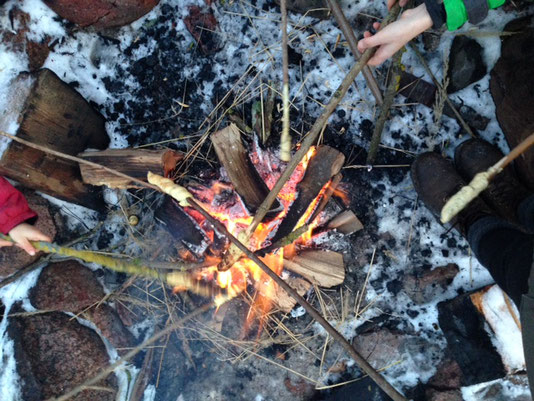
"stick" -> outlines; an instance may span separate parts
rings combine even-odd
[[[385,98],[381,108],[380,113],[375,126],[371,140],[366,162],[367,165],[372,165],[375,160],[379,145],[381,141],[384,126],[389,116],[390,111],[400,80],[400,64],[403,48],[394,55],[392,62],[391,75],[389,83],[385,94]]]
[[[280,159],[285,162],[291,161],[291,137],[289,132],[290,128],[289,97],[288,53],[287,21],[287,7],[286,0],[281,0],[281,12],[282,16],[281,20],[282,38],[282,53],[283,75],[283,118],[282,116],[283,125],[280,150]]]
[[[302,142],[300,148],[294,155],[282,174],[260,207],[247,231],[249,233],[254,232],[272,206],[280,191],[290,177],[293,172],[315,141],[327,123],[330,116],[344,97],[352,83],[376,51],[376,48],[370,48],[363,53],[360,59],[350,70],[338,88],[334,93],[330,101],[321,115],[316,121]],[[397,2],[391,9],[388,15],[381,24],[381,30],[398,17],[400,8]]]
[[[442,223],[447,223],[460,212],[474,199],[483,191],[487,188],[491,180],[516,158],[527,150],[530,146],[534,145],[534,132],[524,140],[509,153],[486,171],[477,174],[468,185],[463,187],[454,195],[450,198],[444,206],[441,212],[441,219]]]
[[[215,288],[207,286],[196,280],[190,274],[183,272],[162,273],[143,264],[134,262],[129,262],[101,254],[91,251],[83,251],[46,242],[40,241],[30,241],[33,246],[38,250],[48,253],[50,253],[77,258],[89,263],[95,263],[115,271],[144,276],[159,279],[173,286],[184,287],[199,295],[206,297],[211,297],[218,294]],[[0,234],[0,239],[12,241],[11,237]]]
[[[339,27],[348,43],[350,49],[353,55],[357,62],[361,56],[361,54],[356,46],[358,41],[351,26],[343,12],[342,9],[337,0],[327,0],[330,8],[339,26]],[[369,66],[365,66],[362,72],[366,80],[367,84],[373,95],[378,105],[382,105],[383,101],[383,97],[377,82]]]
[[[409,43],[407,45],[414,51],[418,59],[419,59],[427,73],[431,78],[434,84],[437,88],[443,92],[442,84],[438,81],[419,51],[418,51],[416,47]],[[456,117],[458,121],[462,126],[465,131],[472,137],[476,137],[472,131],[458,111],[455,106],[450,99],[448,95],[447,96],[445,92],[445,100],[453,112]]]

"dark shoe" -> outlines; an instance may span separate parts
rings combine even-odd
[[[447,200],[466,184],[455,169],[452,162],[435,153],[430,152],[419,155],[413,163],[411,167],[411,175],[414,186],[420,198],[428,209],[439,218],[441,211]],[[476,197],[463,211],[459,213],[457,217],[451,221],[462,235],[466,235],[468,229],[474,222],[483,217],[489,216],[494,214],[482,199]]]
[[[481,193],[482,199],[503,218],[512,222],[518,222],[518,217],[517,210],[521,202],[529,196],[529,192],[519,181],[512,167],[508,166],[500,173],[493,178],[486,190]],[[485,171],[500,160],[504,156],[498,148],[485,141],[478,139],[469,139],[458,146],[456,150],[454,159],[457,170],[465,181],[470,182],[475,175],[480,172]]]

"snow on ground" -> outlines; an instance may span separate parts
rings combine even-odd
[[[73,86],[105,115],[112,148],[135,146],[173,138],[172,147],[187,148],[196,140],[186,138],[200,131],[203,123],[221,98],[233,87],[235,96],[245,90],[259,94],[260,86],[281,81],[281,53],[278,9],[269,1],[262,0],[253,5],[239,1],[220,2],[212,7],[219,24],[215,36],[223,48],[211,57],[199,56],[193,39],[185,27],[183,18],[188,15],[190,6],[206,7],[202,0],[162,0],[156,8],[138,21],[117,31],[99,34],[90,30],[71,31],[41,0],[8,0],[0,11],[0,26],[11,26],[7,11],[17,4],[31,16],[32,38],[39,39],[47,35],[55,45],[44,65]],[[397,167],[395,171],[375,169],[345,170],[349,179],[354,177],[367,188],[366,205],[361,207],[366,230],[380,239],[366,290],[366,301],[375,303],[360,320],[346,321],[341,329],[348,339],[366,319],[380,315],[383,311],[402,318],[404,324],[435,345],[437,355],[446,343],[437,329],[437,303],[454,297],[459,293],[479,288],[493,282],[488,272],[471,256],[466,242],[456,231],[443,228],[418,201],[406,168]],[[301,66],[292,66],[290,72],[293,113],[308,124],[316,118],[354,62],[346,46],[336,44],[341,33],[331,20],[322,21],[290,13],[288,30],[291,48],[299,55]],[[436,149],[451,157],[456,145],[465,139],[456,121],[444,116],[435,135],[429,135],[434,125],[433,111],[422,106],[399,106],[393,111],[383,136],[383,144],[398,151],[381,150],[386,154],[386,164],[401,152],[409,163],[418,152]],[[364,79],[360,76],[330,120],[331,129],[339,132],[341,147],[355,150],[368,147],[370,123],[375,120],[377,111]],[[438,50],[424,55],[438,79],[442,78],[443,56],[447,54],[455,34],[468,34],[481,43],[489,72],[501,53],[499,37],[479,32],[498,32],[518,14],[495,9],[479,29],[468,24],[457,33],[443,33]],[[461,270],[446,292],[428,304],[417,306],[403,293],[395,290],[394,282],[422,267],[436,267],[455,262]],[[506,145],[495,117],[495,108],[489,94],[489,75],[457,93],[452,98],[472,107],[491,121],[480,136],[507,150]],[[414,354],[385,373],[398,388],[405,388],[427,380],[435,371],[424,367],[432,365],[434,355]],[[0,44],[0,111],[7,96],[8,81],[28,68],[27,57]],[[361,12],[377,16],[386,14],[385,2],[343,1],[343,7],[351,21]],[[62,203],[71,229],[78,229],[81,222],[89,229],[96,224],[96,215]],[[0,291],[4,303],[14,300],[8,288],[19,289],[18,298],[35,282],[38,272]],[[12,370],[13,358],[8,358],[0,382],[13,393],[10,399],[16,399],[16,376]],[[402,60],[407,71],[430,80],[413,53],[407,49]],[[9,356],[12,345],[5,335],[6,318],[0,324],[1,354]],[[114,236],[123,227],[119,220],[111,220],[106,223],[106,231]],[[358,269],[365,274],[371,269],[371,249],[360,250],[370,257]],[[153,389],[145,391],[145,400],[153,399]],[[109,194],[110,208],[119,201]],[[464,396],[476,393],[473,388],[464,389]],[[0,155],[8,142],[0,139]],[[296,320],[303,314],[297,309],[292,316]],[[381,68],[377,71],[382,78],[387,70]],[[357,198],[359,188],[350,197]],[[512,354],[519,352],[514,345]]]

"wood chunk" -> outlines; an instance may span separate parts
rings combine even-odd
[[[180,241],[184,245],[192,252],[198,256],[204,251],[203,242],[204,242],[204,238],[200,230],[190,216],[186,214],[173,198],[166,196],[163,201],[162,205],[155,211],[155,217],[162,221],[164,224],[164,228],[173,236],[176,241]]]
[[[322,189],[330,180],[334,176],[340,172],[345,160],[344,154],[328,146],[319,146],[309,163],[303,178],[297,186],[297,197],[290,207],[286,216],[280,225],[272,241],[273,243],[291,233],[307,210],[313,201],[320,193]]]
[[[110,142],[105,130],[105,120],[81,95],[61,80],[50,70],[44,69],[32,74],[22,73],[10,85],[7,110],[0,110],[0,129],[36,144],[71,155],[76,155],[88,148],[105,149]],[[90,186],[83,184],[77,163],[51,156],[43,152],[29,148],[16,142],[3,139],[0,143],[0,173],[17,181],[27,187],[38,190],[56,197],[94,209],[99,209],[104,207],[100,191]]]
[[[161,174],[163,167],[163,156],[168,152],[173,152],[180,161],[183,157],[182,153],[166,150],[128,149],[109,149],[104,151],[94,152],[85,152],[79,155],[83,159],[97,163],[109,168],[111,168],[135,178],[146,181],[147,173],[150,171],[157,174]],[[124,178],[112,174],[101,168],[80,164],[80,168],[83,180],[85,183],[97,186],[106,186],[112,188],[124,189],[137,187],[138,185]]]
[[[239,130],[235,124],[230,124],[229,126],[211,135],[211,139],[220,162],[225,169],[231,182],[249,210],[254,215],[258,208],[269,193],[269,189],[252,164],[241,141],[241,135]],[[280,205],[278,201],[273,204],[273,211],[268,216],[277,213],[280,209]]]
[[[305,251],[291,259],[293,260],[284,259],[284,268],[300,275],[312,283],[322,287],[329,288],[343,283],[345,276],[343,257],[341,253],[330,251],[325,251],[312,250]]]
[[[297,303],[297,301],[282,289],[280,286],[276,285],[276,293],[274,301],[276,307],[281,311],[285,313],[289,313],[294,308]],[[296,290],[299,295],[303,296],[312,288],[312,284],[303,278],[299,277],[290,277],[285,280],[292,288]]]
[[[350,210],[345,210],[336,216],[328,223],[327,228],[331,229],[335,229],[340,232],[346,235],[352,234],[363,229],[363,225],[356,215]]]

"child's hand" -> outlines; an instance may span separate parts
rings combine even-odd
[[[0,247],[7,246],[11,246],[14,244],[22,249],[32,256],[35,255],[36,251],[29,241],[42,241],[51,242],[51,238],[50,238],[44,234],[32,225],[26,223],[22,223],[13,228],[9,233],[14,242],[5,241],[0,239]]]
[[[358,50],[363,53],[366,49],[379,46],[374,56],[369,60],[368,65],[379,65],[392,56],[408,42],[413,38],[428,29],[432,27],[433,23],[424,3],[419,6],[403,12],[399,20],[390,24],[382,30],[373,35],[368,31],[364,33],[364,38],[358,42]],[[388,0],[388,7],[390,7],[396,2],[393,0]],[[376,23],[372,25],[376,29],[380,29],[380,24]],[[404,1],[400,1],[401,6]]]

